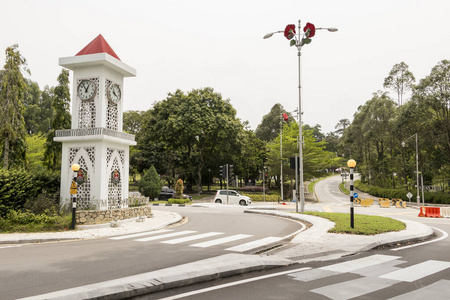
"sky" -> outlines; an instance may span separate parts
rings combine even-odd
[[[299,101],[298,90],[299,71],[297,51],[282,34],[276,34],[269,39],[262,39],[266,33],[283,30],[288,24],[311,23],[318,27],[336,27],[339,32],[318,31],[310,44],[303,47],[301,53],[301,75],[303,122],[311,126],[320,125],[325,134],[336,130],[335,125],[342,119],[352,119],[359,106],[372,98],[372,94],[380,90],[385,91],[382,84],[395,64],[405,62],[418,81],[430,74],[431,69],[442,60],[450,57],[450,0],[380,0],[376,1],[340,0],[304,1],[190,0],[105,1],[29,0],[0,0],[0,68],[4,65],[4,49],[17,43],[31,70],[30,79],[38,83],[41,89],[47,85],[56,87],[61,68],[58,64],[59,57],[72,57],[101,33],[123,62],[137,70],[137,77],[124,79],[124,110],[148,110],[156,102],[179,89],[186,92],[205,87],[211,87],[231,103],[242,121],[248,121],[251,129],[255,129],[275,103],[280,103],[288,112],[297,109]],[[395,92],[390,92],[391,97],[396,98]]]

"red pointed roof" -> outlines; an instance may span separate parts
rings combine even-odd
[[[92,54],[101,53],[106,53],[120,60],[120,59],[113,50],[100,33],[99,35],[86,46],[79,52],[76,55],[76,56]]]

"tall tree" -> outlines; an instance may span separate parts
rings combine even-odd
[[[336,134],[341,135],[343,134],[346,128],[350,125],[350,121],[347,119],[340,119],[338,123],[336,124],[335,129],[338,129],[335,132]]]
[[[238,136],[242,130],[242,124],[236,117],[236,112],[228,100],[222,100],[222,95],[209,88],[195,89],[185,93],[178,89],[174,94],[169,94],[166,99],[155,104],[144,127],[144,132],[138,142],[138,147],[141,151],[143,162],[155,164],[156,169],[169,176],[182,175],[190,181],[197,183],[198,192],[202,193],[202,172],[207,166],[209,158],[214,157],[216,163],[230,163],[236,153],[238,153],[241,147],[238,142]]]
[[[412,89],[413,85],[415,81],[415,77],[413,75],[408,69],[408,64],[402,62],[394,65],[390,72],[388,77],[385,78],[383,86],[386,88],[389,88],[393,90],[397,93],[398,101],[399,106],[403,104],[403,97],[404,93]]]
[[[23,73],[30,74],[26,60],[20,53],[16,44],[6,49],[6,61],[4,67],[0,72],[0,138],[3,145],[3,168],[7,169],[11,165],[24,165],[26,162],[26,142],[25,138],[26,134],[25,124],[23,116],[24,109],[23,104],[24,96],[27,89],[27,85]]]
[[[59,169],[61,159],[62,143],[53,141],[56,130],[67,129],[71,127],[70,102],[69,75],[69,70],[63,68],[57,79],[59,84],[54,89],[54,95],[52,104],[54,112],[54,115],[52,121],[52,127],[47,136],[47,140],[45,146],[45,151],[44,155],[45,165],[50,169],[54,171]]]
[[[281,118],[283,113],[286,113],[289,117],[287,122],[289,123],[293,121],[292,116],[287,112],[285,110],[281,104],[278,103],[273,106],[268,114],[264,115],[261,123],[257,127],[255,131],[255,136],[261,140],[268,142],[271,141],[277,137],[280,132],[281,128]]]

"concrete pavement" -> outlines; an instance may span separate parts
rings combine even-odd
[[[334,234],[326,232],[335,225],[326,219],[276,210],[284,206],[276,203],[267,203],[263,205],[256,205],[244,210],[248,213],[255,213],[273,215],[279,217],[285,217],[306,222],[313,226],[296,235],[287,245],[259,255],[239,254],[228,254],[183,265],[89,285],[31,297],[24,299],[120,299],[142,295],[160,290],[192,284],[243,273],[310,261],[333,259],[381,246],[428,239],[434,235],[433,230],[429,227],[420,223],[406,220],[401,220],[408,226],[404,231],[381,234],[373,236],[365,236],[342,234]],[[139,223],[135,220],[119,223],[120,227],[113,228],[106,224],[101,227],[97,226],[91,227],[87,226],[82,230],[52,233],[20,234],[0,234],[0,245],[19,243],[31,243],[49,241],[59,241],[71,239],[88,239],[127,234],[143,231],[156,230],[181,221],[182,217],[176,213],[158,210],[153,208],[153,217]],[[197,206],[217,206],[213,203],[197,204]],[[292,203],[286,203],[291,207],[295,208]]]

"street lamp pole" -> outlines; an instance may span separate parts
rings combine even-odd
[[[301,206],[301,212],[304,212],[304,207],[305,203],[304,194],[303,169],[303,147],[302,124],[302,109],[301,86],[301,50],[302,46],[311,42],[310,38],[314,36],[316,30],[327,30],[331,32],[335,32],[339,29],[333,28],[317,28],[312,24],[308,23],[304,30],[305,31],[304,38],[302,38],[301,33],[301,22],[299,19],[298,24],[298,32],[296,36],[295,31],[295,25],[288,25],[285,30],[286,31],[278,31],[267,34],[262,38],[266,39],[272,37],[276,33],[282,33],[284,32],[286,37],[291,41],[291,46],[295,45],[298,51],[298,78],[299,86],[298,84],[299,94],[299,112],[298,110],[299,118],[299,185],[299,195]],[[296,171],[297,174],[297,168]]]
[[[418,158],[418,135],[416,132],[415,134],[409,137],[409,138],[402,142],[402,147],[405,147],[406,143],[405,142],[407,141],[414,136],[415,136],[416,144],[416,177],[417,195],[417,206],[421,205],[420,204],[420,200],[419,183],[419,177]]]
[[[354,168],[356,165],[356,161],[352,159],[351,159],[349,160],[348,160],[347,164],[350,169],[350,214],[350,222],[351,228],[354,228],[354,190],[353,186],[354,172]]]
[[[72,183],[70,189],[70,194],[73,195],[72,200],[72,220],[71,229],[73,229],[74,230],[76,226],[76,215],[77,195],[77,185],[78,187],[77,180],[77,176],[75,176],[72,181]],[[80,166],[77,164],[73,164],[72,163],[71,168],[74,172],[78,172],[80,170]]]
[[[280,185],[281,191],[280,189],[281,195],[281,199],[282,203],[284,201],[283,192],[283,163],[282,146],[282,142],[283,124],[283,115],[280,111],[280,150]]]

